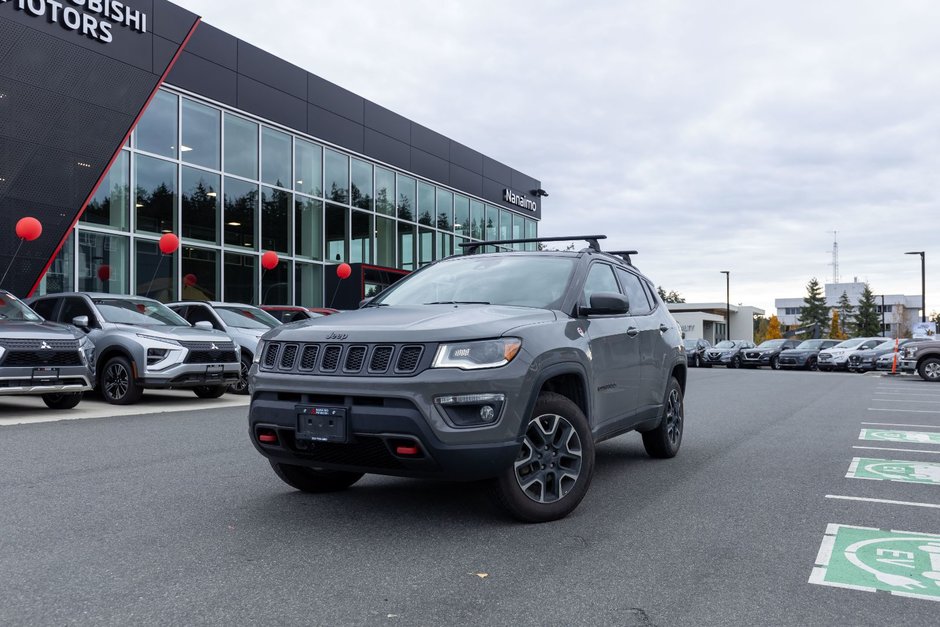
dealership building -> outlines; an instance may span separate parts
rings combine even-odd
[[[0,272],[16,257],[3,286],[20,295],[76,290],[147,295],[166,301],[184,298],[267,304],[330,305],[337,263],[352,263],[362,295],[407,271],[460,251],[460,242],[536,237],[544,193],[540,181],[202,22],[197,16],[164,0],[0,0]],[[36,241],[20,241],[14,226],[24,216],[39,218],[44,230]],[[160,238],[169,232],[179,236],[180,246],[168,255],[160,251]],[[263,269],[261,256],[271,250],[279,255],[276,267]]]

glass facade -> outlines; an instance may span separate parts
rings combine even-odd
[[[461,251],[456,243],[536,235],[536,221],[418,177],[206,102],[163,87],[149,106],[40,285],[39,293],[76,290],[146,295],[165,301],[184,299],[269,304],[324,306],[324,278],[338,262],[362,263],[409,270]],[[159,252],[159,236],[173,232],[181,238],[180,250],[168,256]],[[263,270],[259,257],[267,250],[277,251],[280,261],[273,270]]]

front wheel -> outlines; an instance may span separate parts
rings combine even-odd
[[[77,406],[81,401],[83,397],[83,392],[78,392],[74,393],[51,393],[42,395],[43,402],[51,409],[71,409]]]
[[[692,368],[693,367],[697,367],[695,368],[701,367],[701,358],[696,354],[693,358]]]
[[[918,366],[918,372],[921,378],[926,381],[935,382],[940,381],[940,359],[934,357],[930,357],[923,360]]]
[[[270,465],[279,478],[287,484],[303,492],[314,493],[334,492],[346,489],[362,478],[363,473],[317,469],[273,462],[269,460]]]
[[[594,471],[594,444],[587,420],[578,406],[565,396],[551,392],[542,392],[539,396],[524,435],[523,443],[513,464],[494,480],[494,493],[497,503],[512,516],[523,522],[538,523],[560,519],[566,516],[576,508],[587,492]]]
[[[116,356],[107,361],[100,376],[99,389],[107,403],[118,405],[126,405],[133,404],[139,401],[143,393],[143,388],[135,381],[133,373],[134,371],[129,360],[122,356]]]
[[[248,382],[248,375],[251,365],[251,359],[245,355],[241,356],[239,376],[238,381],[228,386],[228,391],[234,394],[242,395],[247,394],[249,389]]]
[[[780,369],[779,360],[777,357],[772,357],[770,361],[770,366],[772,370],[778,370]]]
[[[736,355],[730,360],[728,367],[731,368],[740,368],[741,364],[741,360],[740,356]]]
[[[818,363],[816,359],[811,357],[808,361],[807,365],[807,369],[811,371],[817,371],[818,369]]]
[[[651,431],[642,434],[644,447],[650,456],[656,458],[671,458],[676,455],[681,444],[684,426],[684,404],[682,388],[677,380],[673,376],[667,389],[659,426]]]

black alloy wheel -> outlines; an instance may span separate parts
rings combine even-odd
[[[770,366],[772,370],[779,370],[780,368],[779,364],[779,360],[777,356],[772,356],[770,362]]]
[[[818,371],[818,365],[817,358],[813,357],[809,357],[807,360],[807,364],[806,369],[812,371]]]
[[[251,358],[246,355],[242,355],[240,362],[240,368],[238,381],[229,385],[227,390],[231,393],[241,395],[247,394],[249,390],[248,379],[248,375],[251,365]]]
[[[142,395],[143,391],[134,379],[130,361],[122,356],[116,356],[107,361],[100,376],[99,388],[103,396],[108,403],[118,405],[126,405],[136,403]]]
[[[593,475],[594,465],[594,443],[586,418],[577,405],[565,396],[551,392],[542,392],[539,397],[531,418],[526,427],[522,445],[514,462],[494,482],[494,495],[498,504],[514,517],[524,522],[539,523],[563,518],[576,508],[585,495]]]
[[[667,389],[662,409],[660,423],[655,429],[643,433],[642,436],[645,450],[651,457],[663,459],[673,457],[677,454],[681,444],[684,428],[684,402],[682,389],[678,381],[673,376]]]
[[[729,363],[729,368],[740,368],[741,364],[741,359],[739,355],[734,355]]]

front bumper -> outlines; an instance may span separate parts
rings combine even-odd
[[[40,373],[36,369],[25,367],[6,367],[0,368],[0,395],[37,395],[51,393],[74,393],[87,391],[92,389],[92,376],[88,368],[81,366],[47,368],[45,373]]]
[[[781,355],[778,360],[778,366],[785,369],[788,368],[804,368],[808,366],[810,355]]]
[[[428,369],[412,377],[353,377],[289,374],[261,371],[254,364],[250,374],[252,397],[249,413],[249,436],[256,449],[272,461],[303,466],[401,476],[438,478],[452,480],[480,480],[497,476],[512,464],[521,446],[522,430],[534,401],[526,391],[535,389],[535,372],[529,369],[527,361],[521,356],[503,368],[474,371],[451,369]],[[459,428],[454,425],[435,401],[435,396],[501,393],[505,398],[500,415],[492,425]],[[302,407],[329,407],[345,409],[347,440],[343,442],[309,442],[297,438],[299,412]],[[277,443],[261,442],[260,433],[276,433]],[[417,450],[417,454],[398,452],[400,447]]]
[[[163,389],[174,388],[189,388],[208,385],[213,386],[230,385],[238,381],[240,372],[240,364],[236,362],[218,364],[183,364],[171,367],[167,371],[158,373],[146,372],[137,380],[143,387]]]
[[[917,359],[904,359],[899,359],[898,364],[898,370],[902,372],[911,373],[915,372],[917,368]]]
[[[836,358],[826,358],[822,356],[818,359],[817,367],[821,370],[848,370],[848,357]]]
[[[761,355],[755,358],[751,358],[746,355],[742,356],[741,366],[749,367],[770,366],[773,355],[768,354],[766,355]]]

